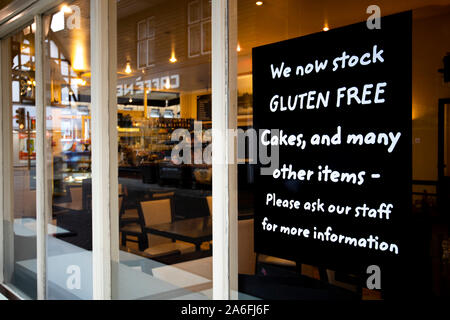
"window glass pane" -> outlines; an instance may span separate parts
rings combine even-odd
[[[13,187],[12,191],[13,209],[9,212],[3,212],[5,249],[4,258],[5,282],[13,287],[25,297],[35,299],[37,294],[35,273],[36,268],[36,153],[34,148],[36,135],[35,126],[35,63],[30,59],[34,52],[34,34],[28,27],[10,37],[11,66],[12,96],[11,112],[12,116],[12,170]],[[10,137],[2,137],[6,140]]]
[[[156,18],[152,17],[147,20],[148,25],[147,34],[148,38],[154,38],[155,36],[155,19]]]
[[[51,209],[48,215],[50,233],[47,239],[47,269],[48,299],[92,299],[92,221],[91,198],[91,142],[89,126],[90,116],[90,0],[79,0],[54,9],[44,16],[45,21],[44,25],[53,25],[54,17],[62,17],[61,28],[50,28],[46,33],[45,44],[49,53],[45,58],[45,66],[46,114],[46,138],[48,179],[48,190],[50,197]],[[60,56],[51,53],[54,52],[64,53],[65,60]]]
[[[112,270],[118,270],[118,276],[113,276],[113,297],[123,299],[209,299],[212,294],[212,230],[210,208],[212,173],[210,164],[202,160],[202,154],[209,144],[207,129],[211,128],[211,75],[210,56],[206,55],[194,60],[188,59],[188,2],[179,0],[160,2],[129,1],[126,6],[121,2],[117,3],[118,23],[117,30],[118,50],[117,91],[119,186],[120,264]],[[141,48],[137,33],[130,33],[129,25],[151,17],[149,28],[154,30],[154,39],[148,39],[148,47]],[[135,71],[136,60],[140,61],[144,51],[153,67]],[[173,160],[173,151],[177,151],[193,161],[178,162]],[[198,34],[197,53],[201,52],[200,23],[196,26]],[[198,1],[192,19],[199,20],[201,12]],[[195,137],[196,146],[193,150],[191,143]],[[195,124],[201,114],[203,122]],[[194,163],[194,154],[201,157]],[[131,68],[127,70],[127,59]]]
[[[15,102],[20,102],[20,82],[18,81],[13,81],[12,84],[12,101]]]
[[[202,0],[202,19],[207,19],[211,17],[211,0]]]
[[[55,42],[50,40],[50,57],[55,59],[59,58],[58,53],[59,52],[58,48],[55,43]]]
[[[61,61],[61,75],[63,76],[67,76],[69,72],[69,65],[67,61]]]
[[[201,53],[201,48],[202,44],[201,39],[201,26],[200,24],[196,24],[188,27],[189,48],[189,55],[190,57],[197,56]]]
[[[147,38],[147,21],[143,21],[139,23],[138,24],[138,40],[142,40],[146,38]]]
[[[283,227],[286,221],[299,227],[331,226],[336,233],[345,229],[361,236],[361,230],[371,230],[375,233],[387,230],[387,224],[379,219],[364,222],[360,217],[334,216],[330,213],[310,212],[304,206],[298,210],[285,208],[295,199],[302,203],[319,199],[322,204],[330,201],[345,202],[356,194],[341,194],[341,190],[324,183],[311,200],[306,198],[311,187],[306,181],[287,179],[279,190],[274,179],[265,187],[256,184],[261,174],[246,152],[245,163],[238,165],[239,203],[239,216],[248,213],[249,219],[240,219],[238,239],[239,292],[265,299],[389,299],[402,278],[409,275],[407,268],[390,274],[392,269],[381,267],[381,289],[367,287],[367,270],[355,272],[356,267],[366,256],[359,251],[349,260],[337,253],[324,255],[325,247],[335,245],[326,242],[315,244],[296,235],[296,244],[286,245],[285,240],[294,236]],[[405,145],[412,143],[412,154],[406,153],[408,159],[388,170],[402,172],[412,163],[412,181],[408,181],[397,191],[407,193],[406,210],[393,210],[391,218],[395,221],[400,214],[402,227],[394,237],[401,240],[403,255],[400,261],[414,251],[415,282],[400,290],[402,296],[411,291],[418,295],[448,295],[449,281],[444,274],[448,271],[448,253],[449,224],[446,216],[450,201],[446,173],[448,126],[449,86],[443,74],[437,71],[444,68],[444,57],[448,57],[450,47],[447,40],[450,17],[450,1],[417,1],[413,2],[377,1],[382,17],[412,10],[412,33],[405,35],[384,52],[387,61],[393,57],[388,53],[407,49],[405,59],[411,53],[412,65],[402,72],[406,88],[411,82],[408,73],[412,71],[412,93],[403,100],[406,116],[412,111],[412,120],[404,122],[412,128],[412,141],[406,138]],[[256,104],[256,96],[263,91],[261,84],[262,74],[271,70],[254,69],[255,63],[278,63],[295,61],[296,66],[327,58],[331,63],[338,53],[352,51],[343,44],[337,42],[338,28],[361,22],[361,33],[348,31],[348,38],[355,42],[351,50],[363,54],[372,40],[361,38],[361,34],[383,32],[383,28],[406,27],[398,16],[392,25],[381,23],[381,31],[368,28],[367,20],[371,14],[367,14],[367,3],[352,1],[260,1],[260,5],[250,0],[238,1],[238,45],[236,49],[238,72],[238,124],[241,129],[250,130],[262,116],[269,129],[282,129],[286,123],[292,124],[294,119],[298,119],[298,125],[289,125],[290,134],[302,134],[311,137],[313,133],[326,132],[332,122],[336,133],[337,120],[330,117],[330,109],[336,109],[335,101],[321,115],[320,121],[307,124],[300,117],[310,117],[319,110],[287,110],[284,114],[284,123],[279,124],[280,109],[269,116],[263,112],[274,106],[268,101]],[[291,75],[274,86],[267,84],[266,90],[278,92],[287,98],[277,106],[283,108],[293,107],[287,97],[292,92],[302,93],[327,84],[336,88],[349,85],[351,78],[356,84],[377,71],[368,67],[353,79],[349,67],[341,78],[332,82],[329,73],[323,72],[301,78],[302,84],[292,90],[291,85],[301,72],[293,68]],[[336,146],[334,157],[328,164],[354,169],[363,162],[350,166],[361,150],[356,147],[344,157]],[[306,166],[319,164],[327,149],[323,147],[307,152],[298,151],[297,160]],[[255,48],[280,42],[288,39],[281,51],[282,44],[268,57],[255,58]],[[397,69],[371,80],[394,81]],[[342,122],[342,127],[364,126],[362,116],[359,121],[349,120]],[[272,240],[266,248],[254,232],[267,235]],[[417,231],[408,237],[399,234],[406,225]],[[272,223],[278,225],[278,229],[270,229],[262,220],[268,216]],[[286,160],[281,157],[291,146],[280,147],[280,168]],[[401,41],[412,35],[412,51]],[[379,46],[385,46],[391,40],[387,34],[379,42]],[[348,267],[343,267],[339,260],[351,261]],[[368,112],[373,112],[374,104],[364,106]],[[374,257],[374,250],[366,250],[367,257]],[[380,189],[393,187],[382,181]],[[276,239],[270,234],[285,232]],[[294,46],[294,41],[311,45]],[[259,190],[267,190],[264,200]],[[309,42],[322,37],[323,42]],[[308,251],[317,247],[316,255]],[[330,48],[329,43],[336,43],[335,48]],[[310,131],[310,125],[315,125],[315,131]],[[296,61],[293,52],[299,53]],[[371,193],[369,200],[377,196]],[[380,150],[379,161],[383,158]],[[348,109],[349,114],[356,111]],[[332,195],[326,191],[334,190]]]
[[[188,22],[189,24],[199,22],[201,15],[201,6],[200,1],[196,0],[197,1],[190,1],[188,5]]]
[[[142,68],[147,66],[147,41],[139,41],[138,44],[138,54],[139,56],[137,57],[139,62],[139,68]]]
[[[150,65],[154,63],[155,63],[156,59],[155,53],[156,41],[155,39],[150,39],[152,40],[147,40],[148,56],[148,64]]]
[[[211,22],[209,21],[202,23],[202,53],[205,54],[210,52],[211,50]]]

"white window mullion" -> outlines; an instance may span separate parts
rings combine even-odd
[[[109,122],[109,150],[113,150],[110,153],[109,166],[110,182],[109,180],[110,203],[110,221],[111,263],[116,267],[119,262],[119,203],[118,196],[119,192],[118,175],[118,159],[117,155],[118,145],[117,114],[117,90],[109,90],[109,102],[108,106]],[[117,88],[117,83],[117,4],[110,1],[109,8],[109,71],[109,88]],[[112,269],[112,281],[114,285],[117,284],[118,274],[118,269]],[[112,298],[118,297],[115,290],[112,294]]]
[[[11,41],[9,38],[1,40],[1,69],[0,73],[1,81],[1,100],[0,98],[2,118],[1,117],[2,128],[1,135],[2,133],[1,166],[0,170],[1,172],[2,196],[0,201],[2,201],[0,209],[2,210],[3,227],[2,231],[3,251],[3,281],[7,283],[11,281],[14,268],[14,235],[13,226],[14,222],[13,179],[13,149],[12,126],[11,79],[11,58],[10,53]]]
[[[5,154],[4,147],[4,138],[5,138],[3,129],[4,115],[3,109],[4,88],[8,87],[4,81],[3,73],[4,73],[7,64],[4,55],[4,50],[2,50],[2,42],[0,42],[0,111],[1,115],[0,119],[0,132],[1,136],[0,143],[0,211],[1,209],[0,218],[0,283],[4,283],[5,278],[4,275],[4,226],[3,219],[4,210],[3,212],[4,202],[4,183],[3,166]]]
[[[35,17],[36,30],[35,35],[35,47],[36,69],[35,75],[36,85],[36,98],[35,102],[36,108],[36,206],[37,260],[37,296],[38,300],[45,300],[47,297],[47,261],[46,257],[47,251],[47,239],[48,217],[51,213],[52,208],[48,194],[50,191],[48,187],[48,182],[47,165],[46,161],[47,157],[46,138],[46,114],[44,65],[45,61],[44,44],[44,29],[42,16],[39,15]]]
[[[91,96],[92,158],[92,194],[93,260],[93,299],[112,299],[111,284],[112,280],[111,261],[118,259],[118,228],[117,221],[118,194],[117,179],[117,140],[113,134],[117,124],[116,117],[113,113],[117,113],[116,85],[115,75],[116,55],[114,46],[116,34],[115,28],[116,18],[115,9],[116,3],[108,0],[91,1],[91,61],[92,75]],[[112,239],[117,239],[117,244],[112,243]]]
[[[6,131],[4,127],[8,120],[8,109],[10,109],[10,105],[8,101],[9,96],[7,88],[9,88],[8,82],[8,64],[9,58],[7,42],[8,41],[2,40],[0,44],[0,110],[1,114],[0,127],[0,133],[2,137],[0,140],[0,208],[1,212],[0,217],[0,283],[4,283],[7,278],[5,271],[4,264],[6,260],[4,259],[6,239],[5,240],[6,235],[4,231],[4,219],[6,219],[5,208],[7,200],[6,195],[8,188],[6,184],[7,177],[5,175],[5,164],[9,153],[7,149],[7,141],[10,135],[5,135]]]
[[[212,112],[213,134],[212,142],[213,172],[212,186],[213,202],[213,299],[235,299],[237,290],[237,162],[236,141],[234,133],[229,130],[236,130],[237,124],[236,75],[235,55],[231,53],[230,48],[235,48],[234,42],[236,42],[234,30],[235,22],[235,16],[230,14],[236,9],[236,0],[219,0],[212,3]]]

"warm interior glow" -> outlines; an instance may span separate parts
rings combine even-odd
[[[64,12],[60,11],[52,15],[51,25],[50,27],[53,32],[57,32],[63,30],[65,25],[64,14]]]
[[[324,26],[323,28],[323,32],[324,30],[325,32],[329,30],[329,27],[328,26]]]
[[[86,69],[85,59],[84,48],[82,44],[77,44],[75,47],[75,52],[73,56],[74,58],[72,65],[72,69],[75,71],[82,71]]]
[[[85,80],[81,78],[75,78],[73,81],[74,84],[78,86],[82,86],[86,85],[86,80]]]
[[[263,5],[263,1],[256,1],[256,5],[259,6]]]
[[[125,71],[126,74],[130,74],[132,72],[130,62],[127,62],[126,66]]]
[[[237,46],[237,52],[241,52],[241,48],[239,44]]]

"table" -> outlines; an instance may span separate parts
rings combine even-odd
[[[169,223],[145,226],[145,231],[149,233],[173,239],[187,242],[195,244],[197,252],[200,250],[200,245],[204,242],[212,240],[212,216],[207,216],[203,217],[180,220]]]

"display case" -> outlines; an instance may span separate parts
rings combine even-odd
[[[119,144],[119,167],[132,166],[136,166],[157,160],[169,160],[173,146],[177,141],[171,141],[171,135],[174,130],[179,129],[187,129],[189,132],[193,130],[194,119],[172,118],[161,118],[139,119],[133,119],[125,116],[119,118],[118,134]]]

